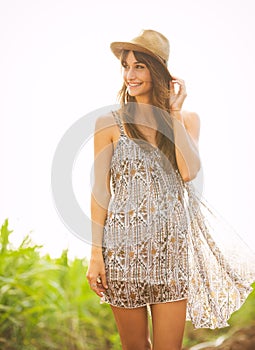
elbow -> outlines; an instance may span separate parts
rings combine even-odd
[[[196,176],[197,175],[191,174],[181,174],[182,179],[184,182],[188,182],[193,180]]]
[[[111,196],[110,192],[104,187],[105,188],[94,187],[91,194],[91,203],[92,207],[96,207],[99,206],[105,209],[107,209]]]
[[[197,176],[197,175],[201,168],[201,163],[199,159],[196,163],[197,164],[193,164],[192,168],[188,169],[185,171],[180,172],[182,178],[184,182],[188,182],[194,180]]]
[[[182,180],[185,182],[187,182],[191,181],[195,179],[197,174],[187,174],[185,175],[180,175],[182,176]]]

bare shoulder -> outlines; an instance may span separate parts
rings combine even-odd
[[[100,130],[112,127],[113,126],[116,124],[115,120],[112,114],[113,113],[108,113],[108,114],[100,116],[96,119],[95,130]]]
[[[184,123],[187,128],[198,128],[199,130],[200,124],[200,120],[199,116],[196,112],[184,111],[182,113],[184,119]]]
[[[98,117],[95,124],[95,133],[100,132],[102,135],[103,136],[114,141],[119,138],[119,128],[112,113],[111,112],[109,113]]]
[[[182,113],[185,127],[188,132],[197,145],[198,145],[199,138],[200,134],[200,119],[197,113],[194,112],[184,111]]]

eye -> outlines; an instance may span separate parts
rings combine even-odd
[[[145,67],[145,66],[141,64],[137,64],[136,67],[136,69],[144,69]]]
[[[123,68],[126,69],[128,68],[128,66],[126,62],[123,62],[122,65]]]

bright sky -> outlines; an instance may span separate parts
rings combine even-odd
[[[15,243],[31,231],[34,242],[44,245],[44,250],[57,257],[64,248],[69,248],[71,257],[88,255],[90,246],[73,235],[60,218],[54,206],[51,189],[51,166],[55,150],[64,133],[80,118],[94,110],[116,103],[116,97],[121,84],[119,63],[108,48],[111,41],[125,41],[137,36],[142,29],[153,29],[161,32],[170,39],[171,51],[169,66],[172,74],[183,78],[186,82],[188,93],[184,108],[198,112],[201,120],[201,132],[200,151],[203,165],[204,181],[204,195],[209,203],[227,220],[250,245],[255,244],[254,231],[254,153],[255,145],[253,112],[255,72],[254,68],[255,56],[254,38],[255,28],[253,0],[234,0],[210,1],[202,0],[158,1],[150,3],[144,0],[124,2],[119,1],[40,0],[0,1],[0,48],[0,91],[1,99],[0,112],[2,124],[0,141],[1,169],[0,196],[0,223],[9,217],[9,227],[14,230]],[[84,211],[88,211],[89,205],[92,143],[88,142],[78,155],[73,172],[73,184],[77,199]]]

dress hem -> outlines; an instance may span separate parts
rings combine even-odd
[[[108,304],[112,306],[124,309],[134,309],[147,306],[160,304],[164,304],[168,303],[175,302],[183,300],[188,300],[188,297],[183,297],[183,298],[172,300],[168,300],[160,302],[154,302],[148,303],[150,302],[137,306],[120,306],[110,302],[110,301],[100,299],[100,304]]]

